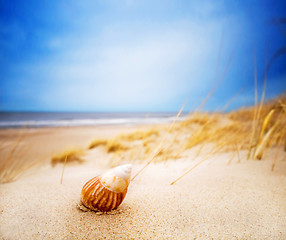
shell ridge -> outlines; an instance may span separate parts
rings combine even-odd
[[[91,186],[96,182],[96,178],[94,178],[90,180],[85,186],[86,187],[83,187],[81,195],[82,202],[86,202],[88,205],[88,201],[90,200],[90,194],[92,191],[92,190]]]
[[[92,183],[93,182],[97,179],[95,178],[97,177],[93,178],[86,183],[83,188],[84,189],[90,188],[89,187]]]
[[[92,204],[92,203],[95,198],[95,194],[94,193],[96,189],[100,188],[99,187],[98,180],[93,186],[92,184],[91,190],[87,196],[88,201],[89,199],[90,204]],[[95,190],[92,189],[94,188]]]
[[[103,203],[106,203],[107,198],[109,198],[109,195],[112,195],[112,192],[107,192],[107,193],[103,195],[103,196],[100,200],[97,205],[99,209],[103,209],[105,211],[107,209],[108,209],[106,205]]]
[[[110,192],[108,200],[107,199],[106,207],[110,208],[110,206],[112,210],[112,206],[114,201],[114,196],[116,196],[116,194],[112,192]]]
[[[117,203],[115,204],[119,206],[121,203],[123,199],[123,195],[121,193],[120,196],[119,194],[116,202]]]
[[[102,195],[97,195],[93,198],[92,203],[93,206],[97,205],[100,200],[100,198],[105,194],[100,194]]]
[[[95,188],[96,190],[98,183],[98,181],[94,180],[96,181],[92,181],[94,182],[86,189],[86,194],[88,194],[88,198],[89,197],[93,195],[93,188]]]
[[[98,190],[94,196],[94,198],[93,205],[99,204],[98,203],[102,197],[103,197],[105,193],[104,190],[105,190],[104,186],[100,186],[99,190]]]
[[[113,202],[111,208],[112,209],[116,208],[117,204],[117,198],[118,194],[114,194]]]
[[[94,189],[92,193],[92,196],[95,196],[96,190],[97,192],[100,187],[100,183],[98,180],[97,184],[96,184]]]

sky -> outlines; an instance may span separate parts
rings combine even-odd
[[[42,0],[10,1],[0,0],[0,111],[46,111],[119,112],[177,112],[186,100],[185,110],[190,111],[196,109],[209,93],[213,92],[203,110],[230,110],[254,104],[254,73],[257,68],[257,78],[258,94],[262,93],[265,67],[277,50],[286,46],[286,24],[276,19],[286,18],[286,1],[246,0],[229,1],[219,0],[215,1],[209,0],[167,0],[163,1],[149,0],[97,0],[78,1],[74,0]],[[286,91],[286,54],[284,51],[267,70],[266,99],[275,97]],[[228,109],[223,108],[229,103]]]

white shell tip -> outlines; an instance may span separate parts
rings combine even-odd
[[[123,179],[128,180],[130,179],[131,175],[132,165],[130,164],[124,164],[126,165],[122,165],[114,168],[113,170],[116,176],[117,176]]]

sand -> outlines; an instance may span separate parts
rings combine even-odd
[[[188,152],[184,158],[151,164],[131,183],[125,199],[118,209],[108,214],[97,214],[91,211],[83,212],[78,207],[81,188],[87,180],[109,169],[109,159],[102,148],[90,150],[84,158],[86,163],[66,165],[64,174],[63,183],[60,182],[63,164],[52,167],[49,162],[49,155],[66,147],[73,146],[86,147],[91,140],[104,136],[111,137],[123,132],[129,132],[147,126],[126,127],[115,126],[111,127],[57,128],[14,130],[1,130],[0,135],[5,144],[14,141],[19,131],[25,131],[25,140],[23,144],[35,144],[24,156],[28,161],[42,155],[46,156],[40,165],[28,170],[13,182],[0,185],[0,239],[286,239],[286,161],[280,157],[274,172],[271,171],[272,158],[275,148],[268,154],[267,158],[260,161],[246,160],[246,151],[240,151],[241,160],[239,164],[235,158],[230,165],[227,164],[232,153],[222,153],[213,155],[207,160],[171,187],[170,183],[203,158],[203,154],[194,161],[192,151]],[[135,163],[133,167],[133,175],[142,167],[144,163]],[[279,156],[284,156],[285,152],[281,149]]]

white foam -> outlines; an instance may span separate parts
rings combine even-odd
[[[85,126],[108,125],[124,125],[147,124],[156,124],[172,122],[174,119],[174,117],[168,117],[164,118],[112,118],[90,119],[82,119],[60,120],[42,120],[20,121],[0,121],[0,128],[17,127],[45,127],[78,126]]]

